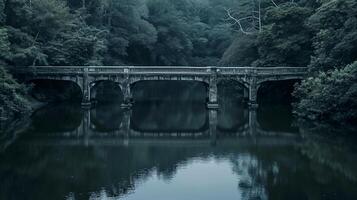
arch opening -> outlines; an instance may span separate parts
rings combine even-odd
[[[33,85],[32,86],[30,92],[31,96],[37,100],[41,102],[75,102],[80,103],[83,95],[80,86],[76,83],[72,81],[62,80],[40,79],[36,79],[26,82]]]
[[[293,125],[294,115],[293,117],[291,104],[294,100],[293,94],[295,84],[300,82],[302,80],[295,79],[290,80],[274,81],[263,82],[258,90],[257,95],[257,100],[259,104],[259,107],[257,115],[257,120],[263,130],[270,130],[280,132],[294,132],[297,130]]]
[[[221,80],[218,84],[218,99],[221,101],[225,101],[223,102],[230,101],[245,102],[249,100],[249,89],[242,83],[236,80],[229,79],[227,80]]]
[[[99,81],[91,83],[92,86],[90,90],[90,100],[101,104],[115,103],[119,103],[123,102],[124,97],[123,94],[122,89],[118,83],[112,81],[104,80],[103,81]]]
[[[132,96],[136,103],[137,102],[164,101],[179,102],[199,102],[206,103],[208,94],[208,84],[204,82],[197,81],[177,80],[174,81],[170,80],[159,80],[151,81],[139,81],[132,84],[131,89]]]
[[[83,117],[83,113],[81,108],[79,105],[75,105],[70,103],[59,103],[61,104],[51,105],[45,106],[35,111],[32,115],[32,127],[31,136],[40,136],[45,135],[47,136],[54,133],[67,132],[71,132],[76,130],[80,125]]]
[[[290,105],[294,100],[292,93],[293,93],[295,84],[300,82],[302,80],[295,79],[291,79],[293,80],[270,81],[265,82],[261,83],[261,84],[257,92],[257,101],[259,105],[275,104]]]

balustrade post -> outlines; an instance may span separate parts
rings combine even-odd
[[[211,71],[209,83],[208,100],[207,107],[210,109],[217,109],[219,108],[218,101],[218,96],[217,79],[217,68],[212,66]]]

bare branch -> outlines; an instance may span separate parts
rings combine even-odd
[[[276,1],[272,0],[271,1],[274,5],[274,6],[278,8],[279,6],[274,2]]]
[[[244,34],[250,35],[255,33],[252,32],[249,32],[244,29],[242,23],[240,23],[244,20],[246,20],[254,18],[254,16],[250,16],[241,18],[237,18],[233,16],[230,10],[231,9],[225,9],[227,13],[228,19],[232,19],[230,20],[234,21],[233,25],[236,24],[238,24],[240,31]]]

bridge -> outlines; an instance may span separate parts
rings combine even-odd
[[[303,79],[307,73],[307,67],[214,67],[198,67],[176,66],[37,66],[33,67],[18,67],[11,70],[17,76],[22,77],[23,81],[28,81],[41,79],[52,80],[58,80],[71,81],[77,84],[83,93],[82,106],[90,106],[92,97],[91,90],[99,81],[112,81],[118,84],[123,94],[124,98],[123,106],[129,107],[133,99],[131,91],[131,87],[135,82],[144,81],[160,80],[181,81],[193,81],[204,82],[207,86],[208,108],[218,108],[217,93],[217,84],[223,80],[234,80],[244,85],[250,105],[257,105],[257,92],[262,83],[269,81],[275,81],[299,79]]]

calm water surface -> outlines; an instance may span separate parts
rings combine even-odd
[[[0,199],[9,200],[72,200],[76,199],[91,200],[121,199],[126,200],[204,200],[271,199],[350,199],[357,200],[357,140],[345,131],[297,122],[293,118],[289,109],[285,106],[263,106],[256,110],[251,110],[235,103],[227,102],[218,112],[207,110],[205,104],[156,102],[137,104],[129,111],[125,111],[114,105],[100,106],[91,110],[84,110],[74,105],[47,106],[35,112],[31,119],[3,125],[0,141]]]

